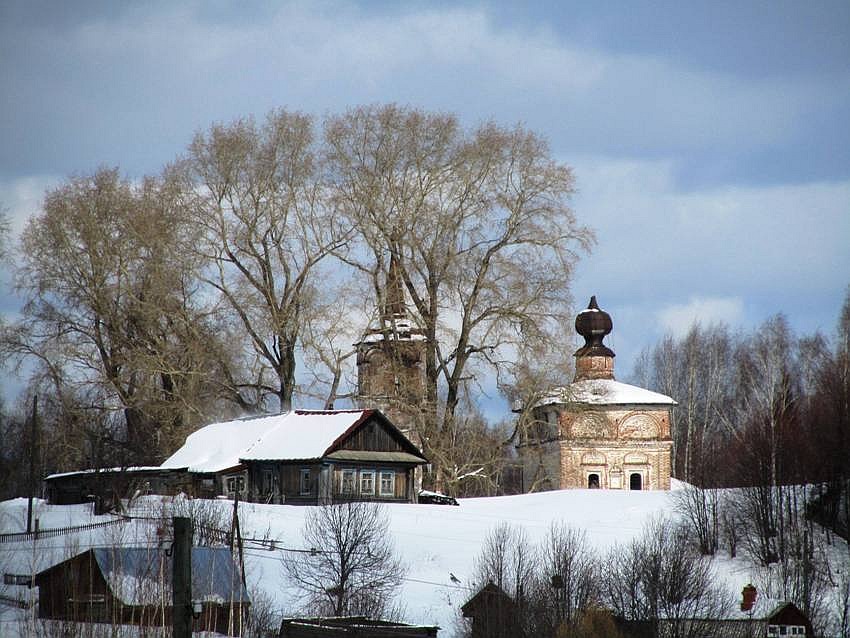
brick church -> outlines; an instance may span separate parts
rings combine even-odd
[[[532,406],[532,420],[517,446],[523,469],[523,491],[574,488],[641,490],[665,490],[670,488],[672,442],[670,428],[670,410],[677,403],[668,396],[616,381],[614,377],[614,352],[603,343],[604,337],[612,331],[613,325],[610,315],[599,308],[594,295],[586,309],[579,313],[575,322],[576,331],[585,339],[584,345],[575,352],[575,379],[569,386],[552,389]]]

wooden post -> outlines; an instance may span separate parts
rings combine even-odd
[[[29,493],[27,513],[27,525],[26,532],[30,533],[32,529],[33,499],[36,488],[36,466],[38,454],[37,429],[37,409],[38,397],[36,393],[33,398],[33,407],[31,417],[31,437],[29,455]]]
[[[192,630],[191,566],[192,533],[191,524],[191,519],[184,517],[173,517],[173,524],[174,532],[173,536],[172,557],[172,614],[173,638],[191,638]]]

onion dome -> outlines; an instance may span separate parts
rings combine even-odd
[[[575,352],[575,357],[599,356],[614,357],[615,353],[603,344],[603,338],[612,331],[613,327],[612,319],[608,313],[600,309],[594,295],[590,300],[588,308],[578,313],[575,322],[575,327],[578,334],[584,337],[585,345]]]

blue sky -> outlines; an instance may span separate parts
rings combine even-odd
[[[194,132],[211,124],[281,106],[320,115],[360,104],[390,101],[457,113],[470,125],[490,119],[506,124],[521,122],[549,138],[554,156],[574,167],[579,191],[573,203],[578,217],[597,231],[598,245],[579,265],[572,292],[579,307],[594,293],[614,318],[612,341],[621,378],[630,370],[636,353],[666,331],[683,332],[694,318],[721,320],[747,328],[781,310],[798,332],[833,331],[850,275],[850,2],[405,2],[388,2],[244,3],[0,2],[0,200],[20,230],[26,217],[38,210],[44,189],[73,174],[117,164],[130,178],[157,171],[184,149]],[[0,297],[0,312],[13,317],[19,302],[5,289]]]

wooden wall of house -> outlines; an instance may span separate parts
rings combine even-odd
[[[364,500],[387,501],[410,501],[409,488],[413,479],[413,469],[405,467],[394,467],[385,465],[353,464],[341,463],[333,466],[333,489],[332,494],[334,500]],[[375,484],[374,495],[364,499],[360,492],[360,474],[361,470],[371,470],[375,472],[374,478]],[[395,475],[394,493],[392,497],[380,495],[380,471],[393,471]],[[353,494],[344,493],[342,487],[344,470],[356,470],[355,489]]]
[[[181,491],[200,496],[200,486],[196,490],[191,477],[185,472],[170,471],[154,472],[136,472],[129,470],[120,472],[110,471],[71,474],[48,479],[44,481],[46,497],[51,504],[63,505],[90,502],[94,498],[113,500],[132,497],[136,492],[166,495],[172,495]]]
[[[248,486],[248,500],[256,502],[271,503],[281,503],[281,463],[270,461],[264,462],[251,462],[247,464]],[[271,481],[271,485],[267,485],[267,472]]]
[[[360,487],[360,471],[369,470],[374,472],[375,493],[366,500],[400,501],[407,502],[413,500],[411,489],[413,478],[413,469],[409,467],[395,467],[385,464],[351,463],[341,462],[326,466],[321,463],[280,463],[275,466],[275,472],[278,479],[279,493],[274,497],[272,502],[282,502],[288,504],[318,504],[334,500],[361,500]],[[395,475],[393,496],[380,496],[380,471],[392,471]],[[355,492],[351,494],[342,494],[342,476],[344,470],[355,470]],[[307,469],[311,471],[311,484],[309,494],[301,494],[301,471]],[[251,468],[252,480],[258,480],[263,468],[269,468],[268,464]],[[257,501],[258,495],[254,493],[251,498]],[[261,494],[260,500],[266,500]]]
[[[99,622],[107,622],[112,616],[113,610],[117,602],[112,596],[91,551],[79,555],[48,571],[35,580],[39,589],[38,618]]]
[[[341,447],[341,449],[373,451],[388,451],[393,452],[400,451],[405,452],[410,451],[401,442],[396,435],[386,428],[378,419],[372,418],[351,435],[348,438]]]
[[[322,465],[318,463],[293,464],[282,464],[280,468],[280,484],[284,502],[288,504],[314,504],[318,502],[320,489],[320,481]],[[308,494],[301,494],[301,470],[310,470],[310,490]]]

